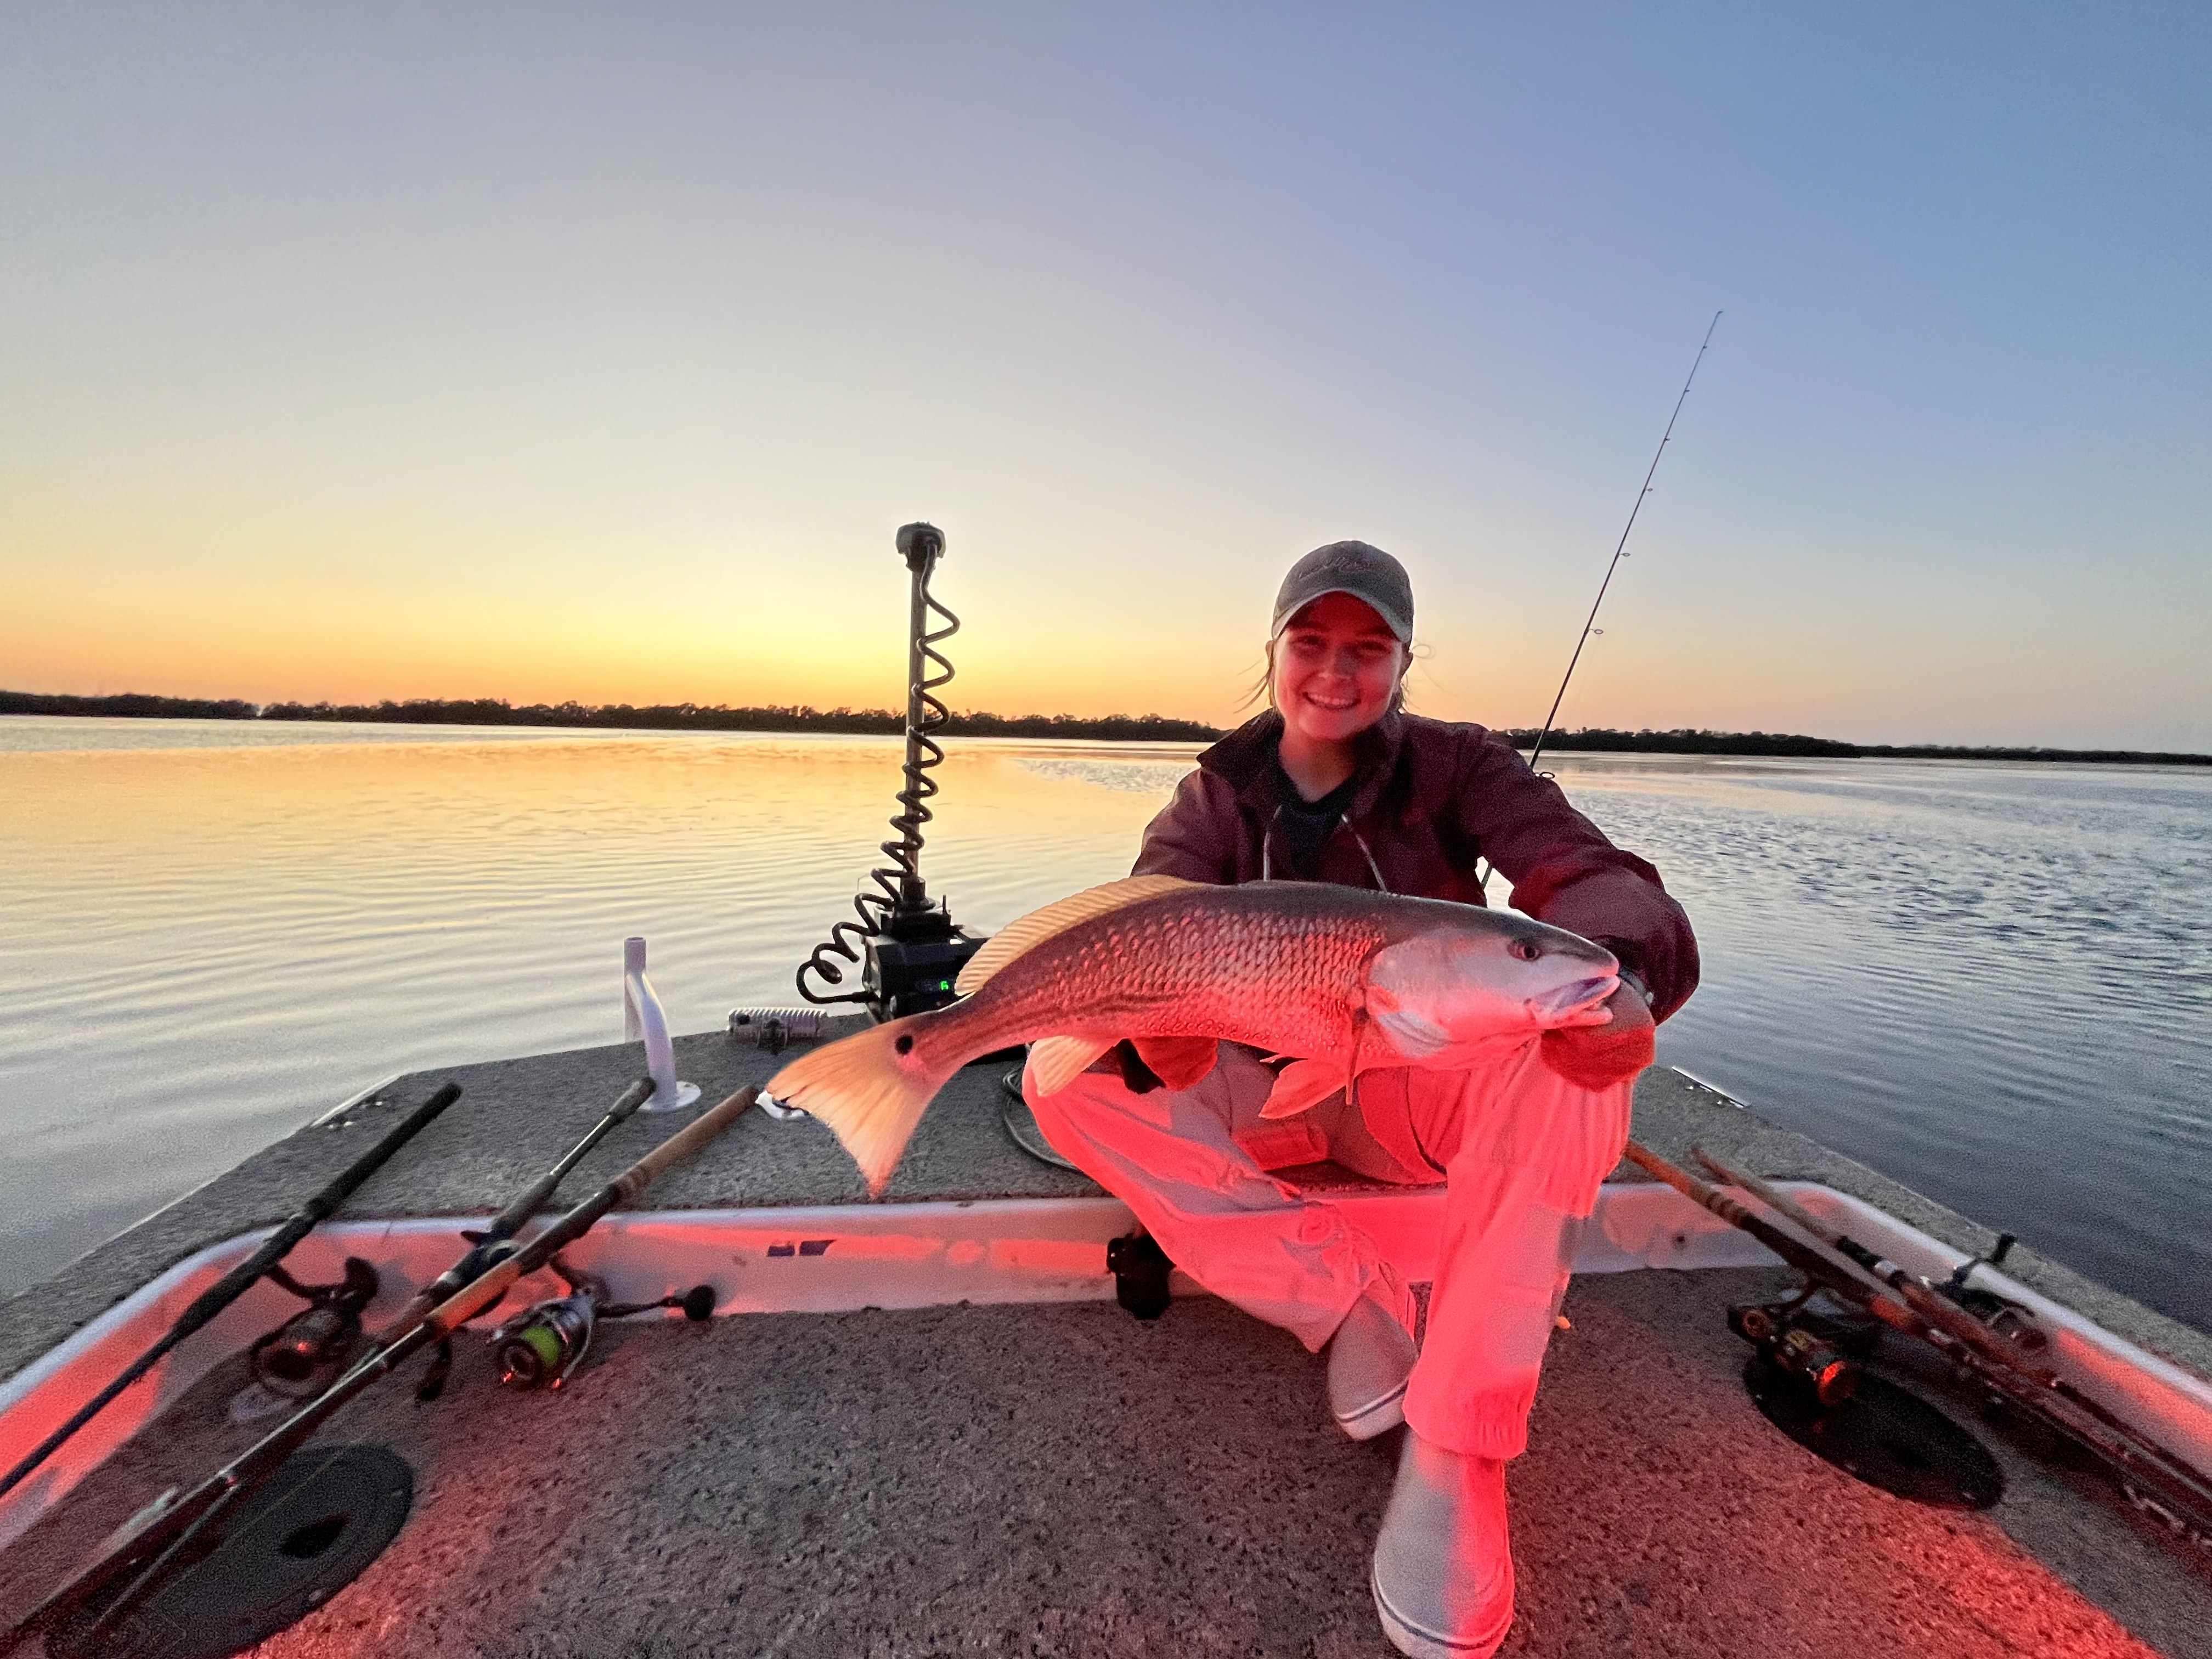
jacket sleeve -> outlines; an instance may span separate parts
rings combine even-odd
[[[1573,808],[1554,782],[1536,774],[1510,745],[1486,732],[1479,741],[1457,795],[1460,828],[1514,886],[1512,904],[1531,916],[1605,944],[1653,993],[1655,1017],[1663,1021],[1686,1002],[1699,981],[1697,943],[1686,914],[1649,862],[1613,845],[1596,826]]]
[[[1132,874],[1164,874],[1213,884],[1233,884],[1236,878],[1235,856],[1241,823],[1233,793],[1224,781],[1198,768],[1182,779],[1171,800],[1148,825]]]

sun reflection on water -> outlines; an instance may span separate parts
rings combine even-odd
[[[641,933],[678,1030],[714,1028],[731,1006],[790,1003],[796,965],[849,907],[896,807],[898,744],[884,738],[9,720],[0,724],[0,902],[8,919],[0,1017],[0,1291],[27,1282],[359,1088],[402,1070],[617,1040],[621,939]],[[2200,1236],[2212,1137],[2212,779],[2178,771],[1561,756],[1547,763],[1601,825],[1656,862],[1699,927],[1706,985],[1662,1036],[1661,1055],[1724,1083],[1773,1115],[2183,1316],[2212,1326],[2212,1246]],[[961,924],[987,932],[1052,897],[1126,872],[1142,831],[1196,750],[963,741],[948,753],[922,867]]]

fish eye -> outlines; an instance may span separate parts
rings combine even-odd
[[[1536,942],[1525,939],[1515,939],[1510,942],[1508,948],[1510,955],[1520,961],[1531,962],[1537,960],[1542,953]]]

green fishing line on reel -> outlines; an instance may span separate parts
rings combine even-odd
[[[717,1294],[708,1284],[643,1303],[612,1303],[603,1280],[573,1269],[556,1257],[550,1265],[571,1287],[570,1295],[538,1303],[495,1329],[491,1340],[501,1385],[520,1391],[561,1389],[586,1357],[599,1321],[665,1309],[680,1310],[688,1322],[701,1322],[712,1317]]]

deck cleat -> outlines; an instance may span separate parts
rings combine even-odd
[[[1125,1310],[1143,1322],[1158,1319],[1166,1310],[1171,1298],[1170,1279],[1175,1266],[1160,1245],[1149,1234],[1140,1231],[1110,1241],[1107,1248],[1106,1267],[1115,1280],[1117,1302]]]

